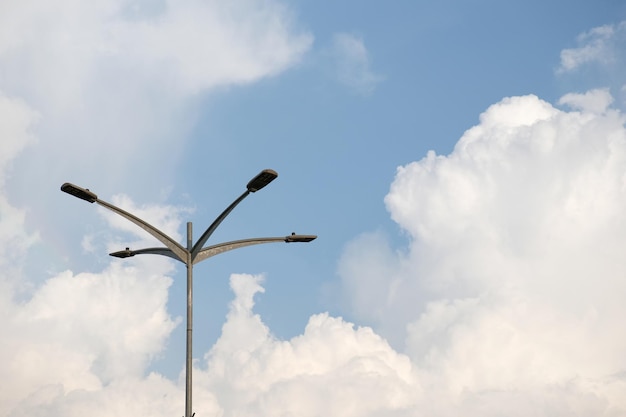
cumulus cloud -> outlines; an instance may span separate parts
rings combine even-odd
[[[237,298],[233,301],[219,340],[205,358],[207,368],[200,377],[202,382],[216,396],[222,415],[259,415],[264,416],[287,415],[309,416],[330,415],[364,416],[393,415],[410,407],[420,396],[420,388],[408,357],[394,351],[385,340],[366,327],[357,327],[339,318],[331,317],[325,313],[312,316],[302,335],[286,341],[276,339],[258,315],[252,312],[254,294],[262,290],[260,276],[233,275],[230,282]]]
[[[38,237],[25,231],[24,209],[13,207],[3,195],[0,204],[0,308],[3,318],[0,322],[0,333],[4,335],[0,353],[4,359],[0,364],[0,378],[6,382],[0,392],[0,416],[38,416],[121,415],[147,413],[151,415],[171,415],[181,409],[183,396],[180,385],[157,374],[144,375],[148,365],[163,353],[170,333],[181,319],[173,319],[167,311],[168,290],[172,282],[173,263],[168,261],[145,262],[141,259],[127,263],[113,261],[99,272],[76,274],[68,270],[45,279],[41,285],[33,285],[21,272],[22,265],[29,260],[29,250]],[[150,207],[144,212],[159,226],[170,224],[176,230],[176,212],[167,207]],[[13,138],[26,137],[28,126],[24,126]],[[4,172],[4,167],[0,165],[0,177]]]
[[[170,381],[155,373],[143,376],[147,359],[158,352],[173,323],[162,308],[168,282],[160,276],[137,278],[138,269],[116,264],[101,274],[72,274],[68,272],[52,279],[27,303],[11,311],[3,325],[16,335],[2,351],[6,360],[0,371],[5,379],[14,383],[3,392],[1,415],[12,416],[38,415],[57,416],[147,414],[162,417],[181,412],[184,396],[183,374],[178,382]],[[232,275],[230,284],[235,294],[220,338],[201,363],[197,362],[194,371],[194,411],[203,415],[289,415],[318,416],[324,414],[359,416],[405,415],[421,396],[421,389],[408,357],[395,351],[369,328],[362,328],[326,314],[312,316],[303,334],[287,341],[277,340],[258,316],[253,311],[255,293],[262,292],[260,276]]]
[[[171,263],[160,262],[125,264],[113,262],[100,272],[75,274],[70,271],[65,271],[45,280],[42,285],[23,288],[27,282],[20,271],[33,237],[23,232],[17,234],[0,227],[0,241],[3,257],[0,279],[0,310],[3,318],[0,322],[0,331],[4,336],[0,354],[4,359],[0,365],[0,376],[6,383],[0,393],[0,416],[36,415],[57,416],[81,415],[87,412],[91,415],[111,415],[104,411],[119,410],[112,415],[122,415],[120,402],[125,399],[129,403],[137,399],[128,395],[127,389],[140,390],[153,385],[169,387],[174,384],[157,375],[152,375],[144,379],[144,373],[148,364],[162,353],[166,341],[179,319],[172,319],[166,309],[172,269]],[[0,222],[15,220],[7,213],[21,213],[21,211],[4,203],[0,208]],[[148,401],[159,405],[158,396]],[[98,410],[100,403],[109,403],[107,406]],[[15,228],[22,228],[24,223],[16,223]],[[9,247],[12,251],[4,256]]]
[[[330,54],[334,68],[335,75],[339,81],[360,94],[369,94],[374,90],[377,84],[381,82],[384,78],[373,71],[371,67],[371,60],[370,55],[362,39],[356,35],[344,33],[338,33],[333,36],[332,45],[330,50]]]
[[[385,203],[392,217],[410,238],[409,248],[394,251],[382,235],[366,235],[352,242],[344,252],[339,271],[355,313],[376,325],[380,332],[405,350],[425,381],[468,415],[496,415],[504,409],[518,415],[618,415],[626,412],[624,375],[626,338],[620,330],[626,311],[621,300],[626,289],[624,248],[626,232],[626,135],[624,114],[607,106],[612,102],[605,89],[565,96],[560,103],[574,108],[561,110],[534,96],[512,97],[495,104],[481,115],[479,124],[466,131],[449,156],[430,154],[420,160],[399,168]]]

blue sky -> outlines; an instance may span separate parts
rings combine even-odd
[[[625,73],[626,5],[618,1],[493,1],[393,2],[234,1],[230,3],[102,0],[88,4],[65,0],[53,7],[32,2],[0,3],[0,243],[2,331],[12,341],[1,353],[17,366],[0,367],[1,379],[17,381],[0,399],[0,417],[30,414],[71,416],[102,402],[102,415],[132,413],[138,402],[150,404],[152,415],[182,412],[183,391],[185,274],[183,266],[150,256],[121,261],[106,256],[112,250],[153,245],[154,241],[132,225],[58,191],[62,182],[74,182],[168,230],[183,242],[186,221],[192,221],[196,238],[244,188],[247,181],[263,168],[276,169],[279,179],[244,201],[220,227],[209,242],[298,233],[319,235],[311,244],[257,246],[221,255],[195,267],[195,338],[197,415],[437,415],[515,415],[620,415],[626,412],[622,327],[625,264],[621,257],[626,227],[621,215],[626,205]],[[123,393],[130,390],[141,400],[133,403]]]

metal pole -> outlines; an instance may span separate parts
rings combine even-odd
[[[191,258],[191,250],[193,246],[192,241],[192,223],[187,221],[187,257],[186,261],[187,273],[187,318],[186,341],[186,392],[185,413],[185,417],[192,417],[192,351],[193,305],[193,262]]]
[[[192,410],[192,339],[193,317],[193,264],[227,251],[256,244],[278,242],[309,242],[316,239],[316,235],[297,235],[293,232],[291,236],[279,237],[244,239],[214,245],[204,248],[204,244],[215,230],[234,208],[247,196],[263,188],[277,177],[277,173],[272,170],[263,170],[247,184],[245,192],[220,214],[203,234],[194,246],[192,240],[192,222],[187,222],[187,245],[186,249],[179,243],[160,230],[132,214],[112,204],[99,199],[95,193],[70,183],[64,183],[60,190],[80,199],[93,203],[97,203],[134,223],[153,236],[167,247],[163,248],[148,248],[131,251],[128,247],[127,250],[110,253],[111,257],[126,258],[141,254],[156,254],[170,257],[185,264],[187,269],[187,318],[186,341],[186,382],[185,417],[194,417]]]

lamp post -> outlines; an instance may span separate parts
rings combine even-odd
[[[192,237],[192,223],[187,221],[187,243],[185,247],[180,244],[163,232],[143,220],[124,210],[98,198],[93,192],[70,183],[65,183],[61,186],[61,190],[78,198],[92,203],[96,203],[118,214],[139,226],[166,246],[133,250],[127,249],[109,254],[114,257],[125,258],[143,254],[152,254],[170,257],[185,264],[187,271],[187,318],[186,341],[186,384],[185,417],[193,417],[192,408],[192,340],[193,318],[193,265],[221,253],[247,246],[259,244],[279,242],[309,242],[316,239],[316,235],[299,235],[294,233],[283,237],[273,237],[251,238],[220,243],[206,247],[204,245],[219,225],[241,201],[249,195],[263,188],[276,178],[278,174],[274,170],[267,169],[262,171],[248,182],[246,190],[223,211],[204,232],[194,245]]]

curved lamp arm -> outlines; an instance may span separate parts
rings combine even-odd
[[[288,243],[295,242],[310,242],[318,237],[314,235],[299,235],[294,234],[284,237],[276,237],[254,238],[245,239],[226,242],[210,246],[200,251],[199,252],[193,261],[193,264],[197,263],[214,256],[225,252],[243,247],[260,244],[284,242]]]
[[[176,257],[174,257],[184,263],[187,257],[188,251],[181,246],[180,244],[158,229],[145,221],[108,202],[96,199],[95,202],[108,209],[118,214],[134,223],[146,231],[169,248]]]
[[[217,217],[213,222],[206,230],[198,240],[193,246],[191,250],[191,257],[192,263],[206,242],[221,223],[240,202],[251,193],[247,190],[240,196]]]
[[[225,242],[208,247],[200,251],[198,255],[193,262],[193,264],[197,263],[214,256],[225,252],[239,248],[258,244],[283,242],[287,243],[298,242],[310,242],[318,237],[314,235],[299,235],[293,234],[288,236],[282,237],[252,238]],[[136,255],[147,254],[152,254],[170,257],[180,261],[180,260],[169,248],[148,248],[137,250],[131,250],[127,247],[125,250],[114,252],[108,255],[120,258],[125,258],[132,257]]]
[[[253,193],[263,188],[275,179],[276,179],[278,175],[275,170],[268,169],[264,169],[248,182],[245,192],[241,195],[226,208],[213,222],[205,231],[191,249],[191,261],[193,262],[196,257],[199,253],[206,242],[221,223],[241,201],[251,193]]]
[[[124,250],[115,252],[108,254],[111,256],[121,258],[125,258],[132,257],[136,255],[145,254],[152,254],[166,256],[182,262],[170,249],[166,248],[148,248],[137,250],[130,250],[128,247]]]
[[[189,252],[173,239],[158,229],[143,220],[108,202],[98,199],[97,195],[89,190],[70,183],[65,183],[61,186],[61,190],[80,199],[93,203],[95,202],[104,207],[118,214],[139,226],[165,245],[175,256],[172,257],[184,263],[185,263]]]

